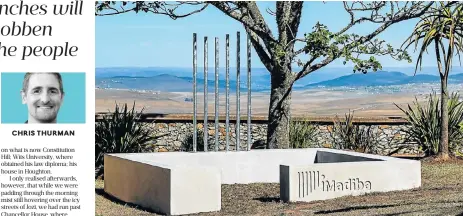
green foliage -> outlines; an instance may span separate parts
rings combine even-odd
[[[267,147],[266,141],[262,139],[258,139],[260,140],[256,140],[251,146],[251,149],[266,149]]]
[[[438,153],[439,142],[440,138],[441,116],[439,99],[434,91],[434,93],[430,94],[427,103],[423,105],[420,104],[416,98],[412,108],[409,104],[406,110],[396,105],[406,116],[406,118],[410,125],[411,126],[404,130],[407,134],[407,140],[420,144],[420,147],[426,156],[435,155]],[[463,140],[463,130],[460,129],[463,121],[463,102],[461,102],[458,94],[455,93],[450,96],[447,106],[449,111],[449,151],[455,151],[462,142]]]
[[[136,153],[148,150],[149,142],[156,140],[158,137],[153,135],[154,131],[149,125],[139,121],[143,110],[138,113],[135,110],[135,102],[132,108],[129,111],[126,103],[122,109],[116,104],[114,112],[107,116],[103,116],[102,120],[96,122],[95,129],[95,177],[100,176],[104,170],[104,154],[111,153]]]
[[[329,31],[325,25],[318,23],[314,27],[314,31],[305,35],[306,44],[304,49],[305,53],[311,55],[312,58],[325,57],[331,59],[344,58],[343,64],[350,62],[354,63],[354,72],[357,71],[365,73],[369,70],[377,71],[378,69],[382,69],[380,62],[372,55],[388,55],[397,60],[406,60],[411,63],[411,58],[406,50],[395,49],[389,44],[385,44],[385,41],[376,39],[364,42],[362,37],[356,34],[339,34],[339,35]],[[370,57],[362,60],[361,55],[370,55]]]
[[[419,48],[419,53],[416,64],[415,73],[421,67],[423,60],[423,56],[429,46],[434,50],[441,80],[442,82],[447,83],[447,79],[452,66],[452,59],[456,53],[459,57],[463,47],[463,30],[461,27],[463,24],[463,4],[458,3],[451,5],[441,2],[436,2],[431,11],[422,17],[415,27],[412,33],[402,46],[406,45],[405,50],[414,43],[415,51]],[[447,115],[447,113],[442,113],[438,106],[439,102],[438,99],[430,99],[427,109],[423,109],[415,104],[418,110],[413,111],[410,106],[406,113],[412,124],[415,129],[410,131],[414,140],[419,141],[423,145],[423,149],[427,155],[434,155],[439,151],[438,144],[441,141],[444,146],[448,145],[449,151],[455,150],[456,143],[461,139],[461,133],[458,129],[458,125],[461,121],[461,112],[459,107],[456,111],[449,110],[449,115],[455,114],[460,116],[449,116],[448,135],[449,144],[444,140],[440,140],[440,128],[445,126],[441,124],[441,117]],[[458,106],[458,101],[449,101],[449,109]],[[425,124],[427,127],[415,124],[425,120],[432,121]],[[447,91],[446,84],[442,86],[442,93]],[[439,127],[433,128],[426,128],[431,124]],[[446,48],[444,44],[445,39],[448,43]],[[434,114],[429,112],[440,112]],[[441,59],[443,56],[443,65]],[[439,119],[435,119],[437,115]],[[415,136],[423,136],[421,138]],[[442,64],[444,69],[442,71]]]
[[[307,148],[311,147],[315,145],[317,141],[317,137],[319,133],[318,128],[314,125],[309,122],[305,121],[301,122],[295,122],[291,121],[290,124],[290,130],[289,134],[290,144],[290,148]]]
[[[357,125],[353,123],[354,112],[350,112],[347,114],[345,114],[345,118],[343,122],[336,114],[334,122],[333,129],[330,133],[331,138],[333,143],[333,147],[339,149],[346,149],[366,153],[376,153],[374,147],[378,142],[376,134],[375,135],[371,126],[363,126]]]
[[[427,48],[434,42],[435,43],[432,49],[436,49],[436,55],[443,55],[447,76],[451,65],[451,61],[454,55],[453,50],[459,57],[462,50],[463,52],[463,30],[461,27],[463,24],[463,4],[459,3],[453,8],[447,6],[442,2],[436,2],[437,7],[433,7],[432,11],[424,16],[420,20],[416,25],[411,35],[407,39],[402,46],[406,45],[405,49],[414,44],[415,52],[418,48],[419,44],[421,45],[417,59],[415,71],[422,65],[423,58],[423,54],[427,52]],[[448,40],[448,45],[447,52],[452,52],[447,57],[443,42],[443,38]]]
[[[193,132],[192,132],[188,134],[182,142],[181,149],[181,151],[193,152],[193,144],[194,136]],[[204,151],[204,134],[203,130],[197,130],[197,151]],[[210,140],[208,140],[208,151],[212,151],[215,150],[215,143]]]

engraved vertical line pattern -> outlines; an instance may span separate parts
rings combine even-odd
[[[312,177],[313,175],[311,171],[308,172],[310,176],[309,175],[310,179],[310,192],[312,193],[313,190],[312,185]]]
[[[306,182],[304,183],[308,186],[306,186],[306,190],[304,191],[307,196],[309,193],[309,175],[307,171],[305,173],[306,178]]]
[[[317,173],[316,175],[315,171],[310,171],[313,175],[313,183],[312,184],[314,192],[315,191],[317,187],[317,182],[316,184],[317,180]]]
[[[301,174],[302,173],[298,172],[298,181],[299,179],[298,184],[299,187],[298,188],[299,193],[299,197],[301,197]]]
[[[305,183],[305,179],[304,172],[302,172],[302,197],[304,197],[305,195],[304,191],[305,193],[305,188],[306,184]]]

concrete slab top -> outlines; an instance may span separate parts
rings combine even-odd
[[[123,153],[107,154],[109,155],[129,160],[156,166],[167,168],[191,166],[216,167],[222,167],[226,164],[245,165],[252,166],[261,164],[278,162],[280,164],[304,165],[322,163],[340,163],[377,162],[384,161],[391,162],[412,163],[417,162],[412,160],[384,156],[368,154],[350,151],[322,148],[308,148],[306,149],[268,149],[245,151],[230,151],[188,152],[171,152],[149,153]]]

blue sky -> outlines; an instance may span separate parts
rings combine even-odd
[[[198,33],[198,66],[202,66],[202,48],[204,35],[209,37],[209,66],[213,66],[214,56],[214,37],[219,37],[220,45],[220,66],[225,66],[224,53],[225,34],[230,34],[231,54],[230,63],[232,67],[236,65],[234,54],[236,39],[236,32],[241,31],[241,43],[242,61],[241,66],[245,66],[245,32],[240,23],[225,15],[213,6],[209,6],[205,11],[182,19],[173,20],[166,16],[142,13],[138,14],[130,13],[114,16],[96,17],[96,67],[192,67],[192,36],[194,32]],[[349,16],[342,6],[342,2],[305,2],[300,27],[299,36],[306,32],[310,32],[317,21],[328,26],[331,31],[337,31],[349,23]],[[412,20],[393,25],[380,35],[378,39],[384,39],[398,49],[402,43],[411,32],[417,20]],[[276,25],[274,17],[265,12],[266,7],[274,10],[276,2],[259,2],[258,4],[268,23],[275,34]],[[396,61],[389,57],[379,57],[384,67],[414,67],[414,63],[408,63],[404,61]],[[350,31],[362,35],[375,30],[375,25],[369,24],[362,24]],[[436,66],[434,55],[431,52],[424,57],[423,66]],[[264,67],[253,50],[252,67]],[[329,67],[345,67],[340,60],[329,65]],[[409,49],[415,62],[417,56]]]

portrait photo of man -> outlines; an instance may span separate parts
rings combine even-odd
[[[86,122],[86,77],[84,72],[1,72],[1,124],[82,124]]]
[[[34,123],[56,123],[58,114],[64,98],[63,83],[62,78],[60,73],[48,72],[43,73],[26,73],[24,77],[21,93],[22,103],[27,105],[28,113],[28,118],[25,123],[33,124]]]

